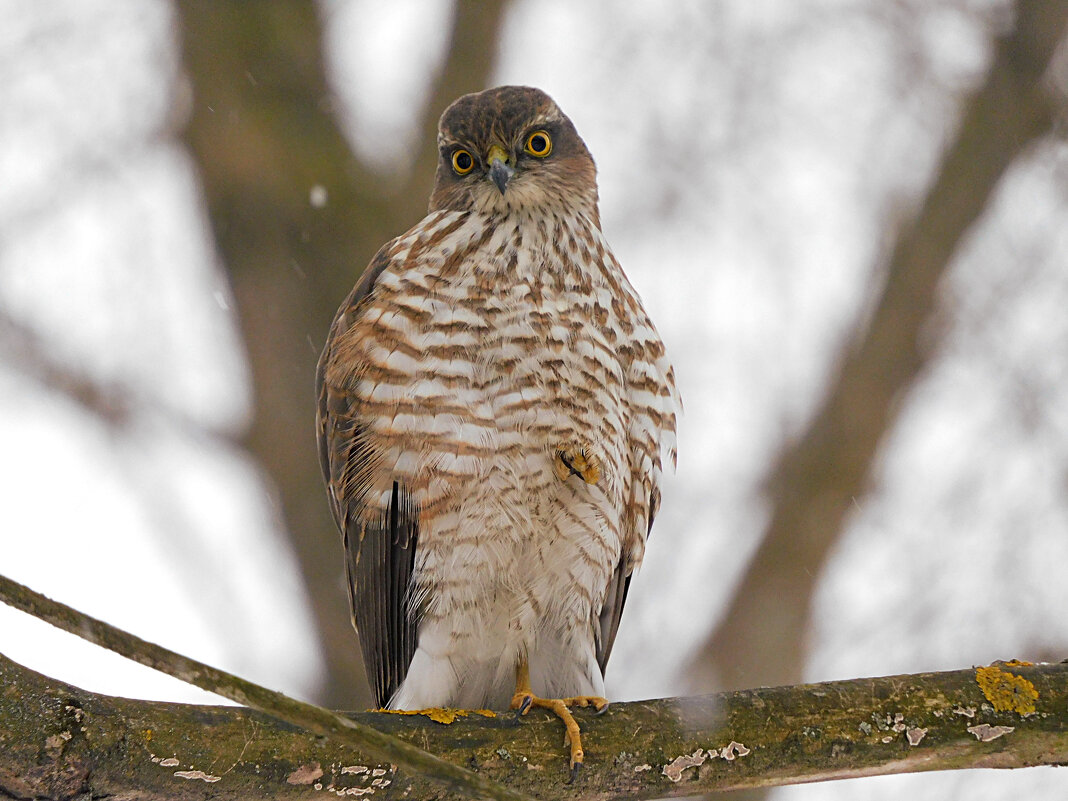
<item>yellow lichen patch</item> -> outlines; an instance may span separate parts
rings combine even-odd
[[[976,679],[985,696],[997,711],[1013,711],[1025,717],[1036,712],[1035,702],[1039,696],[1032,683],[1024,677],[1015,675],[992,665],[993,666],[976,668]]]
[[[429,708],[418,710],[401,710],[379,709],[375,711],[382,713],[404,715],[423,715],[438,723],[445,724],[450,724],[458,718],[476,714],[486,717],[496,717],[496,713],[487,709],[470,710],[447,708]]]
[[[1014,659],[1004,663],[1006,667],[1025,667],[1034,666],[1031,662]]]

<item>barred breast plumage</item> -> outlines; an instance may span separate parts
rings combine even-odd
[[[332,508],[344,536],[354,617],[379,704],[400,708],[505,706],[517,685],[517,665],[528,666],[532,692],[548,696],[604,695],[603,676],[632,572],[640,562],[658,502],[662,460],[673,460],[677,391],[663,344],[601,234],[592,160],[568,119],[545,94],[532,89],[507,87],[459,99],[441,118],[441,162],[429,216],[381,249],[336,318],[319,366],[319,441]]]

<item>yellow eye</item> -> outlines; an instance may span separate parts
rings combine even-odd
[[[528,153],[539,158],[545,158],[552,152],[552,142],[548,133],[542,129],[531,134],[527,139],[525,148]]]
[[[474,160],[471,154],[467,150],[459,149],[452,154],[452,166],[455,172],[459,175],[464,175],[470,172],[474,166]]]

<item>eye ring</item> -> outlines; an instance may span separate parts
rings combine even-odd
[[[453,170],[458,175],[465,175],[471,172],[475,165],[474,159],[470,152],[464,149],[457,149],[453,154],[451,160]]]
[[[526,141],[525,148],[526,152],[538,158],[544,158],[550,155],[553,147],[551,138],[548,132],[544,130],[537,130],[529,135]]]

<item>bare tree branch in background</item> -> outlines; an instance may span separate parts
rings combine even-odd
[[[25,375],[32,378],[42,385],[73,401],[112,426],[126,423],[136,402],[130,400],[138,394],[129,387],[104,382],[65,362],[51,350],[35,330],[16,319],[5,309],[0,309],[0,352],[6,362],[16,366]]]
[[[905,396],[936,352],[939,332],[934,326],[940,284],[963,238],[985,209],[1005,171],[1022,152],[1051,129],[1051,101],[1042,82],[1068,19],[1068,1],[1024,0],[1017,5],[1015,29],[999,40],[985,81],[966,102],[956,137],[947,147],[938,172],[914,220],[902,229],[889,259],[884,286],[872,315],[858,330],[840,356],[840,367],[823,403],[802,438],[784,449],[767,485],[773,509],[764,537],[737,589],[727,611],[690,666],[693,686],[697,690],[794,683],[801,679],[814,590],[851,507],[866,492],[879,445],[896,424]]]
[[[111,428],[127,426],[141,413],[148,411],[159,414],[191,438],[230,442],[225,433],[206,429],[203,423],[172,406],[165,406],[161,401],[128,382],[103,378],[57,353],[37,330],[11,315],[6,309],[0,308],[0,357],[26,377],[76,404]]]
[[[229,272],[254,382],[255,413],[245,443],[278,491],[282,515],[300,565],[328,671],[319,700],[332,707],[363,706],[370,700],[345,604],[338,538],[326,504],[314,444],[313,374],[319,348],[335,310],[377,248],[422,216],[431,172],[426,166],[437,149],[432,128],[447,99],[484,88],[495,60],[498,33],[508,2],[458,2],[453,13],[448,52],[420,118],[422,139],[410,173],[388,187],[354,156],[339,128],[323,61],[322,27],[316,3],[254,3],[181,0],[177,3],[185,68],[192,83],[193,103],[185,137],[199,169],[217,248]],[[326,204],[312,204],[310,194],[315,187],[325,190]]]

